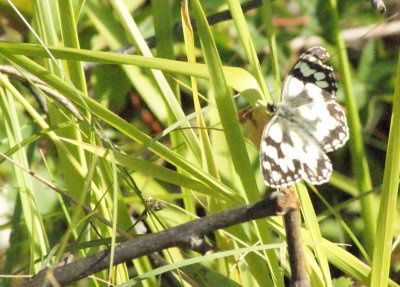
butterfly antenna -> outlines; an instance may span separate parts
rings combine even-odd
[[[370,34],[382,25],[388,22],[389,22],[394,19],[399,15],[399,12],[396,12],[387,18],[383,19],[384,20],[378,23],[377,23],[367,31],[360,37],[360,39],[364,39]]]

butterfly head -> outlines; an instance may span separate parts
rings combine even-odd
[[[329,59],[329,55],[325,48],[317,46],[318,47],[313,47],[307,50],[304,54],[304,55],[308,55],[312,57],[314,57],[322,62],[324,62],[328,60]]]
[[[292,121],[294,116],[293,113],[292,109],[283,104],[274,104],[268,103],[266,109],[267,107],[267,112],[271,115],[276,115],[284,117],[289,120]]]
[[[274,115],[276,113],[277,109],[276,105],[273,103],[268,103],[266,107],[268,113],[272,115]]]

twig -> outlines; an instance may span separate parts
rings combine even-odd
[[[295,204],[296,200],[292,193],[282,194],[284,193],[274,192],[268,197],[256,203],[232,209],[213,215],[208,216],[156,233],[144,235],[137,238],[122,243],[116,246],[114,256],[114,265],[130,261],[136,258],[154,253],[172,247],[188,248],[203,254],[212,249],[204,240],[204,236],[216,230],[252,220],[282,214],[299,207]],[[24,282],[23,287],[51,286],[47,279],[49,271],[60,285],[65,285],[86,277],[90,275],[109,268],[110,260],[110,250],[108,249],[68,264],[53,268],[44,269],[36,275]]]
[[[302,243],[301,238],[301,222],[299,208],[288,211],[284,216],[285,227],[286,233],[286,237],[288,248],[288,252],[289,262],[291,270],[291,287],[311,287],[310,282],[307,273]],[[295,196],[291,188],[289,188],[280,191],[282,192],[292,194],[293,198]]]

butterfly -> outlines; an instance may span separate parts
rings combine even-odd
[[[332,165],[326,153],[331,152],[343,146],[349,138],[349,133],[346,116],[342,108],[335,100],[335,94],[337,90],[337,83],[334,76],[332,67],[324,63],[330,56],[323,47],[312,47],[302,54],[284,81],[282,93],[282,100],[280,104],[268,104],[267,109],[273,116],[263,130],[260,147],[260,162],[265,184],[273,188],[282,188],[290,186],[304,179],[314,185],[326,183],[332,174]]]

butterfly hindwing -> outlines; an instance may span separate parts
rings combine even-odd
[[[302,178],[302,171],[300,161],[292,152],[293,148],[290,149],[289,153],[283,149],[286,143],[289,147],[294,147],[294,145],[286,132],[289,127],[289,123],[286,121],[282,121],[279,116],[274,116],[265,128],[263,134],[261,141],[260,159],[261,163],[261,167],[265,184],[271,187],[285,187],[300,181]]]
[[[327,181],[332,171],[332,166],[329,159],[323,151],[318,143],[307,133],[296,124],[278,116],[274,116],[265,128],[263,134],[261,145],[261,167],[266,185],[276,188],[286,187],[305,179],[313,184],[321,184]]]
[[[345,114],[340,105],[333,100],[328,101],[312,102],[311,103],[300,106],[293,110],[293,116],[296,122],[300,122],[303,128],[307,130],[320,144],[322,148],[325,152],[330,152],[343,146],[349,138],[349,133]]]

